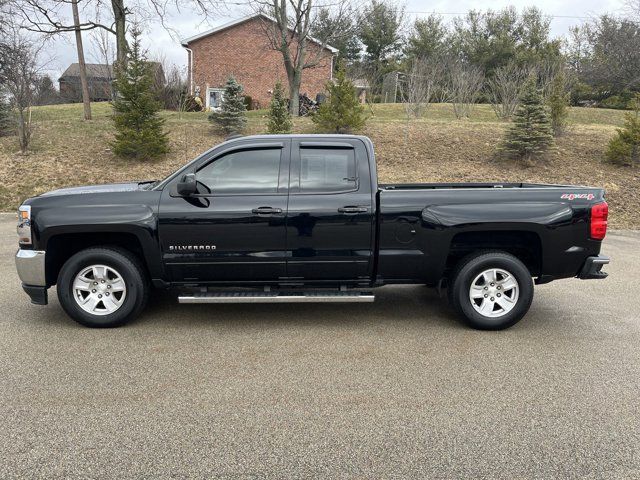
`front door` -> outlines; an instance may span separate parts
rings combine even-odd
[[[257,144],[234,144],[227,150],[213,154],[212,158],[203,160],[195,169],[199,193],[188,197],[178,196],[174,185],[168,184],[162,194],[159,216],[159,230],[163,259],[168,278],[176,282],[233,282],[246,283],[275,280],[286,275],[286,237],[285,222],[287,207],[287,189],[289,162],[289,142],[267,142]]]
[[[290,182],[290,192],[287,221],[287,247],[290,256],[287,263],[287,274],[291,281],[302,279],[308,282],[338,280],[347,283],[369,281],[372,268],[372,257],[374,226],[374,207],[371,179],[366,148],[361,140],[349,138],[339,142],[329,139],[316,138],[312,141],[296,140],[292,144],[292,156]]]

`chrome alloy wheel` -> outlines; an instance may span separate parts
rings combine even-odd
[[[103,265],[92,265],[81,270],[76,276],[73,283],[73,295],[76,302],[81,309],[90,314],[95,315],[107,315],[117,311],[122,305],[127,295],[126,286],[123,277],[116,270],[111,267]]]
[[[502,269],[488,269],[479,274],[471,284],[469,294],[470,301],[475,310],[483,316],[491,318],[497,318],[507,314],[516,306],[519,295],[519,286],[517,281],[513,275],[507,271]]]

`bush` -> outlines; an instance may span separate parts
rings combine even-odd
[[[624,126],[618,130],[616,136],[610,140],[606,153],[606,160],[611,163],[621,165],[634,166],[640,163],[640,94],[636,94],[634,102],[634,111],[626,113]]]
[[[513,116],[513,123],[499,149],[511,158],[517,158],[529,161],[536,155],[544,154],[548,150],[554,146],[554,142],[550,120],[545,110],[544,102],[538,90],[534,79],[529,79],[520,98],[519,104]]]
[[[271,134],[279,134],[290,133],[292,128],[292,121],[290,113],[289,114],[288,104],[281,82],[278,81],[275,86],[270,104],[269,115],[269,119],[267,131]]]
[[[243,98],[244,100],[244,104],[247,111],[252,110],[253,110],[253,100],[251,96],[247,95],[246,94]]]
[[[129,58],[126,65],[117,68],[115,86],[117,92],[116,99],[113,103],[115,128],[117,133],[112,145],[114,153],[119,156],[140,159],[151,159],[167,153],[169,149],[167,134],[163,131],[164,121],[159,115],[161,105],[156,96],[155,81],[152,67],[141,50],[140,39],[141,31],[135,27],[132,31],[132,41]]]
[[[353,83],[346,78],[344,65],[340,64],[337,70],[335,78],[335,83],[329,82],[325,85],[328,91],[328,100],[321,105],[317,113],[312,117],[312,121],[318,126],[320,130],[329,133],[349,133],[360,129],[364,126],[366,119],[364,112],[364,107],[359,103]]]
[[[604,108],[616,109],[625,110],[633,109],[634,99],[634,94],[627,90],[626,90],[621,93],[622,94],[610,96],[600,101],[599,107]]]
[[[211,112],[208,118],[222,129],[226,134],[240,133],[245,129],[247,120],[246,117],[246,107],[244,102],[242,85],[237,82],[232,75],[227,81],[221,103],[220,110]]]

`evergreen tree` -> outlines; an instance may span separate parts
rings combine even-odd
[[[623,128],[618,129],[616,136],[610,140],[606,153],[606,158],[608,162],[621,165],[634,166],[640,164],[640,94],[636,94],[634,102],[634,111],[625,113],[625,122]]]
[[[361,129],[367,121],[364,112],[364,108],[360,103],[356,95],[356,91],[352,82],[346,78],[344,65],[340,65],[335,76],[335,83],[331,82],[327,83],[326,87],[328,91],[328,100],[320,106],[319,111],[312,117],[312,121],[318,125],[319,129],[328,133],[337,133],[342,134]]]
[[[548,103],[550,111],[550,117],[552,129],[555,136],[561,136],[567,125],[568,114],[569,114],[568,108],[570,95],[566,88],[566,77],[564,71],[561,70],[554,76],[551,87],[551,91],[548,99]]]
[[[525,86],[518,106],[513,117],[513,123],[499,149],[510,157],[527,160],[531,160],[534,156],[543,154],[554,146],[554,142],[551,124],[545,108],[544,101],[537,88],[534,80],[530,79]]]
[[[151,159],[169,152],[167,133],[163,129],[165,121],[158,114],[161,108],[161,104],[156,97],[155,83],[152,65],[148,62],[145,54],[141,49],[140,39],[141,30],[136,27],[132,31],[132,40],[127,62],[116,69],[115,87],[116,91],[116,99],[112,104],[114,111],[114,122],[117,133],[112,145],[114,153],[119,156],[140,159]]]
[[[282,84],[279,80],[275,86],[270,104],[268,128],[268,133],[273,134],[277,134],[290,133],[292,128],[292,122]]]
[[[13,134],[14,126],[14,121],[10,107],[7,102],[0,98],[0,137],[9,135]]]
[[[244,101],[242,85],[237,82],[235,78],[232,76],[228,78],[225,88],[219,111],[214,111],[210,113],[209,120],[215,123],[228,134],[240,133],[245,129],[247,120],[246,117],[246,106]]]

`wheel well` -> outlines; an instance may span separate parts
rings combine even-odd
[[[144,258],[142,246],[139,240],[134,234],[115,232],[100,232],[98,233],[80,233],[62,234],[51,237],[47,242],[46,253],[46,279],[47,285],[53,285],[57,282],[57,278],[61,268],[68,259],[76,253],[87,248],[101,246],[117,246],[125,249],[134,254],[138,258],[146,270],[147,268]]]
[[[489,250],[500,250],[512,254],[525,264],[533,276],[540,276],[542,266],[542,254],[541,241],[537,233],[522,231],[496,231],[492,232],[466,232],[455,235],[452,240],[446,264],[446,273],[450,272],[462,258],[476,251]]]

